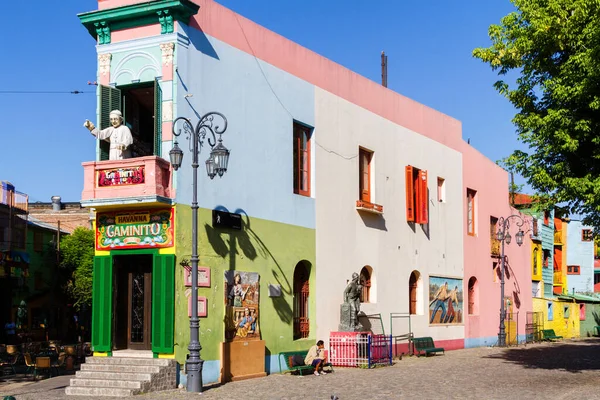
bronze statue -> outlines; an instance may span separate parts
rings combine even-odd
[[[361,330],[361,325],[359,324],[358,315],[360,311],[360,297],[362,289],[359,274],[355,272],[352,275],[352,279],[348,284],[344,292],[344,303],[342,307],[340,326],[340,331],[357,331]]]

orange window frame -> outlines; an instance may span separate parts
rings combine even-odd
[[[584,241],[589,242],[593,240],[593,231],[590,229],[582,229],[582,241]]]
[[[428,172],[411,166],[405,166],[406,186],[406,209],[407,221],[422,224],[428,224],[428,201],[429,197],[428,188]]]
[[[298,123],[294,122],[294,177],[294,193],[305,196],[311,196],[311,129]]]
[[[476,208],[475,199],[476,195],[476,191],[471,189],[467,189],[467,232],[469,236],[475,236],[475,226]]]
[[[360,200],[371,203],[371,164],[372,160],[373,152],[370,151],[363,148],[359,148],[359,196]]]
[[[570,275],[579,275],[581,274],[581,270],[580,266],[576,265],[570,265],[568,266],[567,267],[567,274]]]

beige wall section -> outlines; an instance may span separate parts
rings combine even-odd
[[[440,340],[464,338],[464,326],[430,326],[428,316],[429,276],[463,277],[463,209],[462,158],[461,154],[441,144],[393,123],[319,88],[315,88],[315,115],[316,165],[315,170],[317,197],[316,207],[317,311],[317,337],[327,341],[330,331],[338,331],[339,310],[347,280],[365,265],[372,266],[375,279],[376,303],[361,305],[366,314],[381,313],[388,335],[390,312],[409,312],[409,276],[414,269],[420,272],[422,288],[418,291],[420,315],[412,317],[413,332],[417,336],[428,335]],[[420,225],[409,225],[406,220],[405,168],[408,164],[428,172],[429,206],[429,237]],[[384,213],[380,216],[358,212],[355,207],[359,191],[358,149],[359,145],[373,151],[372,202],[384,206]],[[445,203],[439,203],[437,197],[437,176],[445,179]],[[393,334],[402,333],[395,324]]]

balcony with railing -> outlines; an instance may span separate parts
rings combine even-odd
[[[564,277],[562,273],[562,271],[555,271],[553,275],[553,284],[562,286],[564,281]]]
[[[83,162],[84,172],[84,188],[82,194],[82,205],[90,207],[108,206],[114,204],[171,204],[174,193],[172,186],[171,166],[169,162],[157,156],[148,156],[121,160]]]
[[[0,204],[12,209],[13,212],[26,214],[28,211],[28,195],[8,188],[4,186],[0,185]]]
[[[493,238],[491,238],[491,256],[497,258],[499,258],[501,255],[501,241],[497,239]]]
[[[563,245],[562,234],[562,230],[558,230],[554,232],[554,245],[557,246],[561,246]]]

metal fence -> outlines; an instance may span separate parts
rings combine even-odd
[[[330,362],[335,366],[349,367],[368,368],[374,367],[380,365],[392,365],[392,335],[380,335],[367,333],[353,332],[337,333],[329,338],[329,346]]]
[[[538,342],[542,340],[542,336],[541,332],[543,328],[543,312],[527,312],[526,317],[526,324],[525,328],[526,332],[526,343]]]
[[[412,356],[412,341],[413,335],[411,325],[411,313],[390,313],[390,333],[393,339],[394,356],[398,356],[398,350],[397,350],[399,343],[400,343],[406,340],[408,348],[408,354]]]
[[[518,345],[518,322],[519,312],[513,313],[507,312],[505,321],[506,337],[506,346],[514,346]]]

